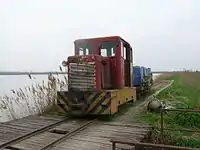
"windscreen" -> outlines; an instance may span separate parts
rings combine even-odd
[[[94,53],[94,48],[100,47],[100,50],[101,56],[108,57],[110,57],[115,56],[116,48],[119,43],[120,45],[120,42],[116,41],[112,41],[98,42],[100,43],[96,42],[95,43],[98,45],[94,45],[94,42],[91,41],[85,41],[81,42],[76,42],[75,44],[76,50],[78,55],[86,55]]]
[[[120,42],[115,41],[117,42],[113,41],[107,41],[109,42],[105,41],[107,42],[102,42],[100,43],[101,49],[101,55],[107,57],[115,56],[116,50],[116,48],[119,43]]]
[[[93,49],[93,44],[90,42],[78,42],[80,43],[75,43],[76,50],[78,51],[78,55],[87,55],[92,53]]]

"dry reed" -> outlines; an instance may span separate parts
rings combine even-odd
[[[56,98],[57,90],[62,90],[67,89],[67,76],[62,76],[64,77],[62,80],[60,75],[54,76],[50,74],[48,76],[47,84],[43,79],[42,83],[33,83],[32,85],[17,89],[18,90],[11,90],[12,95],[10,96],[3,94],[5,95],[0,97],[0,109],[1,113],[0,114],[6,113],[7,117],[6,121],[7,120],[11,120],[19,118],[30,115],[41,114],[45,111],[46,108],[56,103]]]

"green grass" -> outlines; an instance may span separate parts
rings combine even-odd
[[[135,103],[134,103],[131,101],[127,103],[120,106],[118,112],[112,115],[102,116],[101,115],[98,119],[101,121],[111,121],[117,117],[118,117],[122,115],[127,112],[128,112],[129,109],[135,105]]]
[[[141,99],[137,100],[135,101],[137,102],[133,102],[131,101],[120,106],[118,112],[112,115],[102,116],[99,117],[99,120],[104,121],[111,121],[117,117],[118,117],[129,111],[129,109],[133,107],[139,103],[143,102],[149,95],[151,95],[156,92],[155,90],[151,90],[150,93],[149,93],[146,95],[139,98]]]
[[[187,73],[183,76],[182,76],[178,74],[168,78],[168,79],[173,80],[174,80],[172,87],[165,90],[157,95],[157,99],[158,98],[164,102],[179,108],[192,109],[199,107],[200,97],[200,83],[199,85],[200,78],[200,74],[188,73]],[[164,117],[164,126],[169,128],[178,129],[187,129],[200,130],[200,113],[195,113],[173,112],[168,112]],[[200,147],[200,134],[188,132],[166,132],[166,136],[165,140],[171,144],[179,146],[192,147],[196,147],[196,148]],[[156,127],[156,128],[160,128],[160,114],[152,113],[144,111],[139,117],[141,122],[150,124]],[[190,79],[194,81],[190,83]]]

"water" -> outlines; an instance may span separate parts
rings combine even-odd
[[[153,75],[153,80],[154,80],[160,76],[162,74],[158,74],[156,73],[154,74]]]
[[[7,93],[8,94],[11,89],[18,89],[18,88],[30,85],[36,82],[41,82],[41,81],[46,79],[48,77],[46,76],[33,76],[33,79],[31,79],[27,76],[0,76],[0,84],[1,82],[0,89],[0,95],[5,94],[3,93]]]
[[[61,82],[62,81],[65,81],[63,75],[59,75],[56,79],[56,82],[54,82],[50,85],[54,87],[52,88],[48,88],[48,77],[46,76],[35,76],[31,79],[26,76],[0,76],[0,83],[1,81],[0,90],[0,122],[8,121],[14,119],[36,114],[41,113],[43,112],[45,107],[52,104],[53,103],[55,99],[56,91],[62,88],[66,89],[66,84],[61,84]],[[58,79],[62,80],[60,81]],[[31,86],[34,85],[34,87]]]

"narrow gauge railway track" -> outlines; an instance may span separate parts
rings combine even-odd
[[[68,119],[69,118],[64,118],[66,119],[63,119],[49,125],[47,125],[38,129],[36,129],[30,132],[23,135],[10,140],[4,143],[0,144],[0,149],[6,148],[13,144],[14,144],[23,140],[31,137],[37,135],[35,134],[39,134],[59,125],[62,123],[67,121]],[[2,123],[1,126],[3,126]]]
[[[38,129],[32,131],[28,133],[10,140],[1,144],[0,142],[0,149],[5,150],[45,150],[50,148],[60,142],[61,142],[67,138],[72,136],[78,132],[84,129],[89,125],[95,121],[95,119],[89,120],[78,119],[76,120],[71,120],[68,118],[66,118],[51,124]]]
[[[61,143],[63,141],[67,139],[65,138],[68,138],[76,134],[77,133],[78,133],[86,128],[91,124],[95,122],[96,119],[89,121],[85,123],[81,126],[76,128],[77,129],[72,130],[69,132],[65,134],[56,140],[50,143],[46,146],[39,150],[45,150],[50,149],[57,144]]]
[[[2,143],[0,140],[0,149],[9,150],[44,150],[51,149],[66,140],[75,136],[80,132],[85,129],[91,124],[95,122],[96,119],[90,120],[85,120],[81,119],[71,120],[68,118],[64,118],[66,119],[61,119],[49,125],[43,126],[42,128],[36,129],[23,135],[19,136],[15,138]],[[168,83],[169,85],[169,81],[163,81],[165,82],[160,82],[155,85],[157,90],[161,88],[167,84]],[[0,127],[1,129],[2,125],[2,123]],[[25,126],[27,125],[22,125]]]
[[[161,80],[163,81],[158,81],[153,84],[152,89],[156,90],[157,91],[161,89],[167,85],[171,83],[171,81],[169,80]]]

